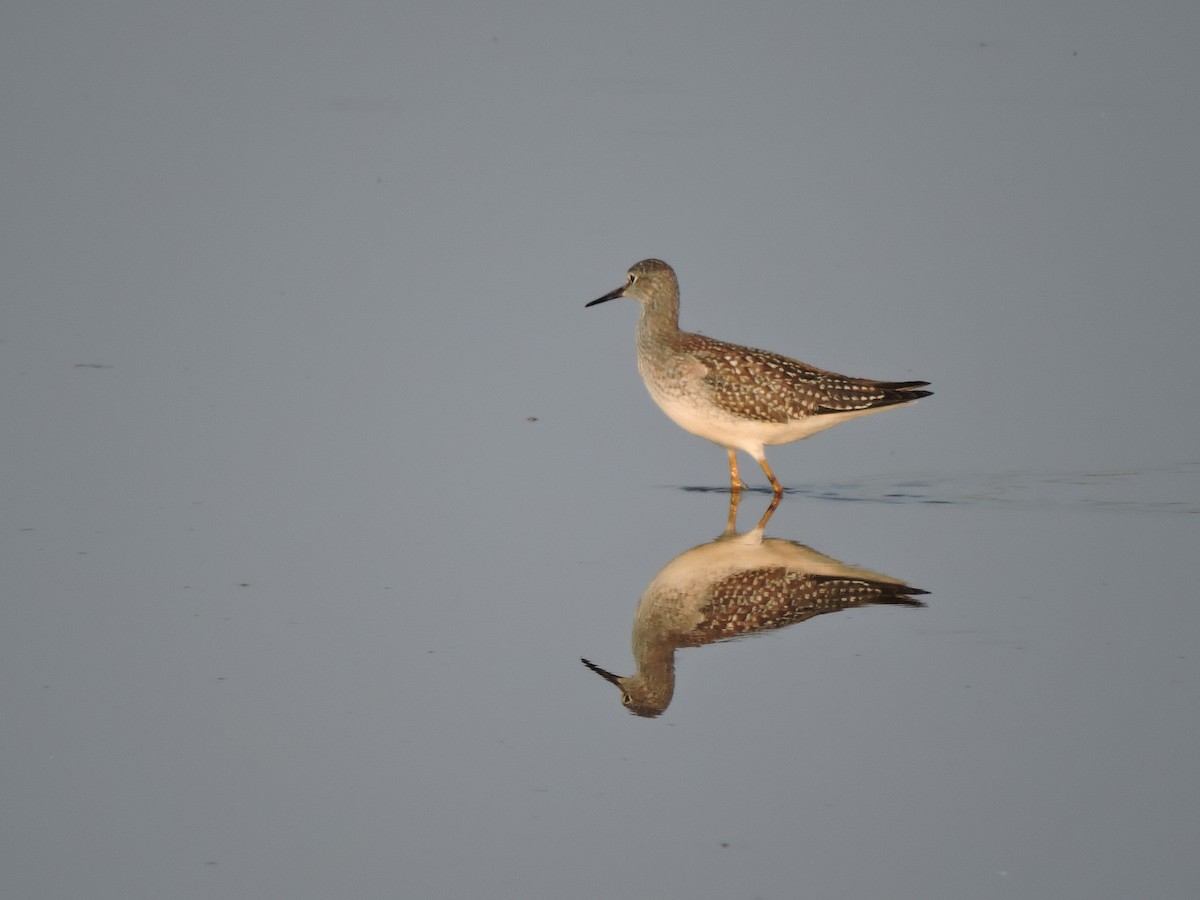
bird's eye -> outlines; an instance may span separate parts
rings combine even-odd
[[[628,284],[631,285],[636,282],[637,276],[629,272],[628,277]]]

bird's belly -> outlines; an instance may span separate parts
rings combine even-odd
[[[795,433],[802,422],[777,423],[737,417],[718,407],[697,402],[696,398],[675,394],[669,395],[650,389],[651,396],[666,415],[684,430],[728,448],[742,449],[749,453],[757,453],[764,444],[782,443],[798,439],[817,429],[809,429],[804,433]]]
[[[727,448],[740,449],[754,456],[760,454],[764,446],[784,444],[800,440],[853,418],[879,411],[874,409],[816,415],[790,419],[784,423],[739,417],[725,410],[686,393],[666,393],[648,385],[649,391],[655,402],[670,419],[686,431]]]

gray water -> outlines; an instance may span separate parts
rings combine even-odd
[[[1199,8],[1189,4],[835,4],[782,8],[624,4],[595,6],[48,3],[7,11],[0,34],[0,255],[0,419],[4,425],[0,624],[0,894],[7,898],[448,897],[1186,898],[1200,879],[1195,556],[1200,543],[1198,219]],[[671,701],[654,718],[629,714],[618,691],[579,662],[632,675],[638,601],[669,563],[726,530],[725,453],[673,426],[648,399],[635,371],[632,302],[583,309],[645,256],[666,258],[681,275],[684,326],[859,376],[932,381],[933,397],[769,453],[787,492],[765,535],[923,590],[923,607],[861,605],[744,638],[677,649]],[[751,530],[770,498],[758,489],[743,495],[736,528]]]

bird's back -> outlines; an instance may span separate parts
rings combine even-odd
[[[822,415],[865,412],[918,399],[932,392],[915,390],[928,382],[883,382],[845,376],[772,352],[711,339],[699,334],[677,331],[673,334],[659,336],[642,371],[645,377],[668,383],[659,385],[668,395],[686,393],[737,419],[780,424]],[[643,363],[643,351],[639,345],[639,362]]]

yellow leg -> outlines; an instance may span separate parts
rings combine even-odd
[[[729,461],[731,484],[731,491],[734,495],[741,491],[744,485],[739,476],[736,457],[736,451],[732,449],[727,449]]]
[[[782,497],[784,490],[782,486],[775,477],[764,455],[759,462],[771,485],[776,498]]]
[[[730,536],[736,534],[736,523],[737,515],[740,499],[740,491],[732,490],[730,496],[730,502],[725,536]]]
[[[740,491],[732,491],[730,497],[730,502],[726,528],[723,536],[727,537],[736,535],[736,529],[737,515],[740,502]],[[758,532],[763,530],[781,502],[782,495],[775,495],[755,527]]]
[[[770,504],[758,522],[756,529],[763,530],[780,503],[782,498],[782,494],[775,494],[772,499]]]

